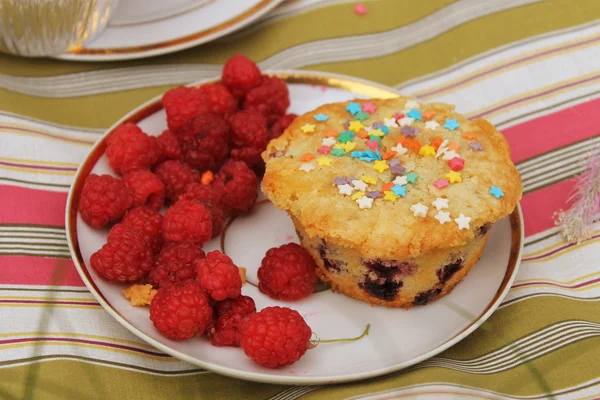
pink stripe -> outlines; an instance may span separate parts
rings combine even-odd
[[[37,342],[54,341],[72,343],[92,344],[107,347],[127,350],[161,357],[170,358],[170,356],[166,354],[124,345],[99,341],[82,339],[54,337],[31,337],[27,338],[11,339],[4,340],[0,340],[0,345],[20,343]]]
[[[67,193],[50,191],[39,189],[33,189],[7,185],[0,185],[0,223],[11,223],[34,224],[58,226],[63,227]]]
[[[59,286],[73,286],[80,287],[85,286],[83,282],[78,274],[72,261],[63,259],[35,257],[29,256],[2,256],[0,258],[2,265],[2,272],[0,275],[0,284],[30,285]]]
[[[471,116],[470,118],[473,119],[479,118],[497,111],[511,106],[517,104],[533,99],[568,88],[599,79],[600,75],[596,75],[591,77],[566,84],[535,94],[523,97],[510,102],[506,103],[485,111],[479,114]]]
[[[69,142],[78,143],[87,145],[91,145],[95,143],[95,140],[89,141],[83,140],[70,138],[62,136],[56,135],[41,131],[33,129],[26,128],[22,128],[11,126],[0,125],[0,129],[13,130],[24,132],[34,133],[43,136],[60,139]]]
[[[419,95],[420,98],[424,98],[456,87],[472,81],[476,79],[496,72],[500,70],[538,58],[561,51],[586,45],[600,40],[600,36],[595,38],[580,42],[567,45],[535,54],[500,65],[490,70],[485,71],[459,81],[451,85],[445,86],[435,90]]]
[[[543,254],[533,257],[527,258],[523,258],[522,262],[523,261],[532,261],[546,258],[555,254],[562,251],[577,245],[573,243],[569,243],[569,244],[562,246],[551,251],[547,253]],[[595,235],[590,238],[590,240],[598,238],[600,238],[600,233],[599,235]]]
[[[525,230],[525,236],[529,236],[549,229],[555,226],[553,218],[553,214],[557,211],[567,207],[566,202],[575,180],[569,179],[524,195],[521,201],[523,211]]]
[[[78,169],[74,167],[56,167],[50,166],[34,165],[15,163],[6,162],[0,161],[0,165],[3,165],[16,167],[20,167],[36,169],[48,170],[63,171],[75,171]]]
[[[592,280],[579,283],[571,286],[558,284],[552,282],[542,281],[529,282],[527,283],[513,285],[512,288],[523,287],[542,284],[562,288],[575,289],[591,285],[595,283],[600,282],[600,277]]]
[[[511,145],[511,154],[514,162],[520,162],[540,154],[592,137],[597,136],[600,131],[600,97],[572,107],[519,124],[503,130],[503,133]]]

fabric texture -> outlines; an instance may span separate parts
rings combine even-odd
[[[365,1],[367,15],[357,16],[353,2],[333,0],[288,0],[250,27],[209,44],[156,58],[108,63],[83,63],[0,55],[0,399],[76,399],[165,398],[224,399],[383,399],[416,397],[447,398],[538,398],[578,399],[600,397],[600,224],[596,224],[592,239],[577,245],[567,243],[554,226],[553,214],[565,206],[576,175],[583,172],[579,162],[587,153],[600,150],[600,3],[596,0],[432,0],[417,2],[401,0]],[[65,235],[64,216],[66,197],[77,167],[106,128],[131,109],[174,86],[218,75],[223,61],[239,51],[256,60],[263,69],[306,69],[347,74],[385,84],[426,101],[441,101],[456,104],[458,111],[471,117],[486,117],[506,135],[524,184],[523,209],[526,230],[525,249],[519,273],[505,301],[487,322],[463,341],[439,355],[403,371],[380,378],[334,386],[278,386],[241,381],[206,371],[161,353],[128,332],[105,312],[83,285],[70,258]]]

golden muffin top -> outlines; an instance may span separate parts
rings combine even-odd
[[[262,191],[279,208],[285,210],[300,222],[310,236],[317,236],[342,246],[356,248],[366,256],[393,259],[415,257],[430,250],[460,246],[473,239],[482,225],[495,222],[513,211],[522,194],[521,179],[511,159],[507,140],[486,119],[469,120],[454,111],[454,106],[439,103],[425,104],[403,96],[391,99],[358,100],[324,105],[297,118],[280,137],[271,141],[262,156],[266,163],[266,171],[262,183]]]

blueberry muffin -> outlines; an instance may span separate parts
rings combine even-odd
[[[451,291],[464,277],[480,257],[487,241],[491,224],[513,212],[522,194],[521,178],[510,158],[510,149],[503,135],[484,119],[470,120],[454,112],[454,107],[444,104],[426,104],[399,96],[392,99],[357,100],[325,105],[296,119],[279,138],[271,141],[263,155],[267,167],[261,189],[277,207],[286,211],[293,220],[301,243],[316,260],[320,278],[341,293],[370,303],[395,307],[408,307],[425,304]]]

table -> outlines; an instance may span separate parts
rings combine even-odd
[[[600,3],[596,0],[489,0],[367,1],[368,15],[357,16],[353,2],[298,0],[284,2],[274,15],[241,32],[206,45],[173,54],[142,60],[108,63],[81,63],[0,55],[0,355],[0,398],[72,399],[163,398],[226,399],[372,399],[416,397],[445,398],[590,398],[600,396],[600,225],[596,224],[592,239],[578,245],[567,243],[553,224],[553,213],[564,207],[581,167],[577,162],[588,152],[600,147]],[[328,387],[291,387],[252,383],[220,376],[161,354],[127,332],[102,309],[84,287],[70,259],[64,233],[64,208],[69,186],[79,163],[107,127],[134,107],[176,85],[217,74],[224,60],[239,51],[260,62],[261,68],[299,68],[347,74],[380,82],[427,101],[444,101],[456,104],[460,113],[489,119],[506,135],[524,183],[523,207],[527,239],[520,272],[504,303],[483,327],[449,350],[408,370],[368,381]]]

